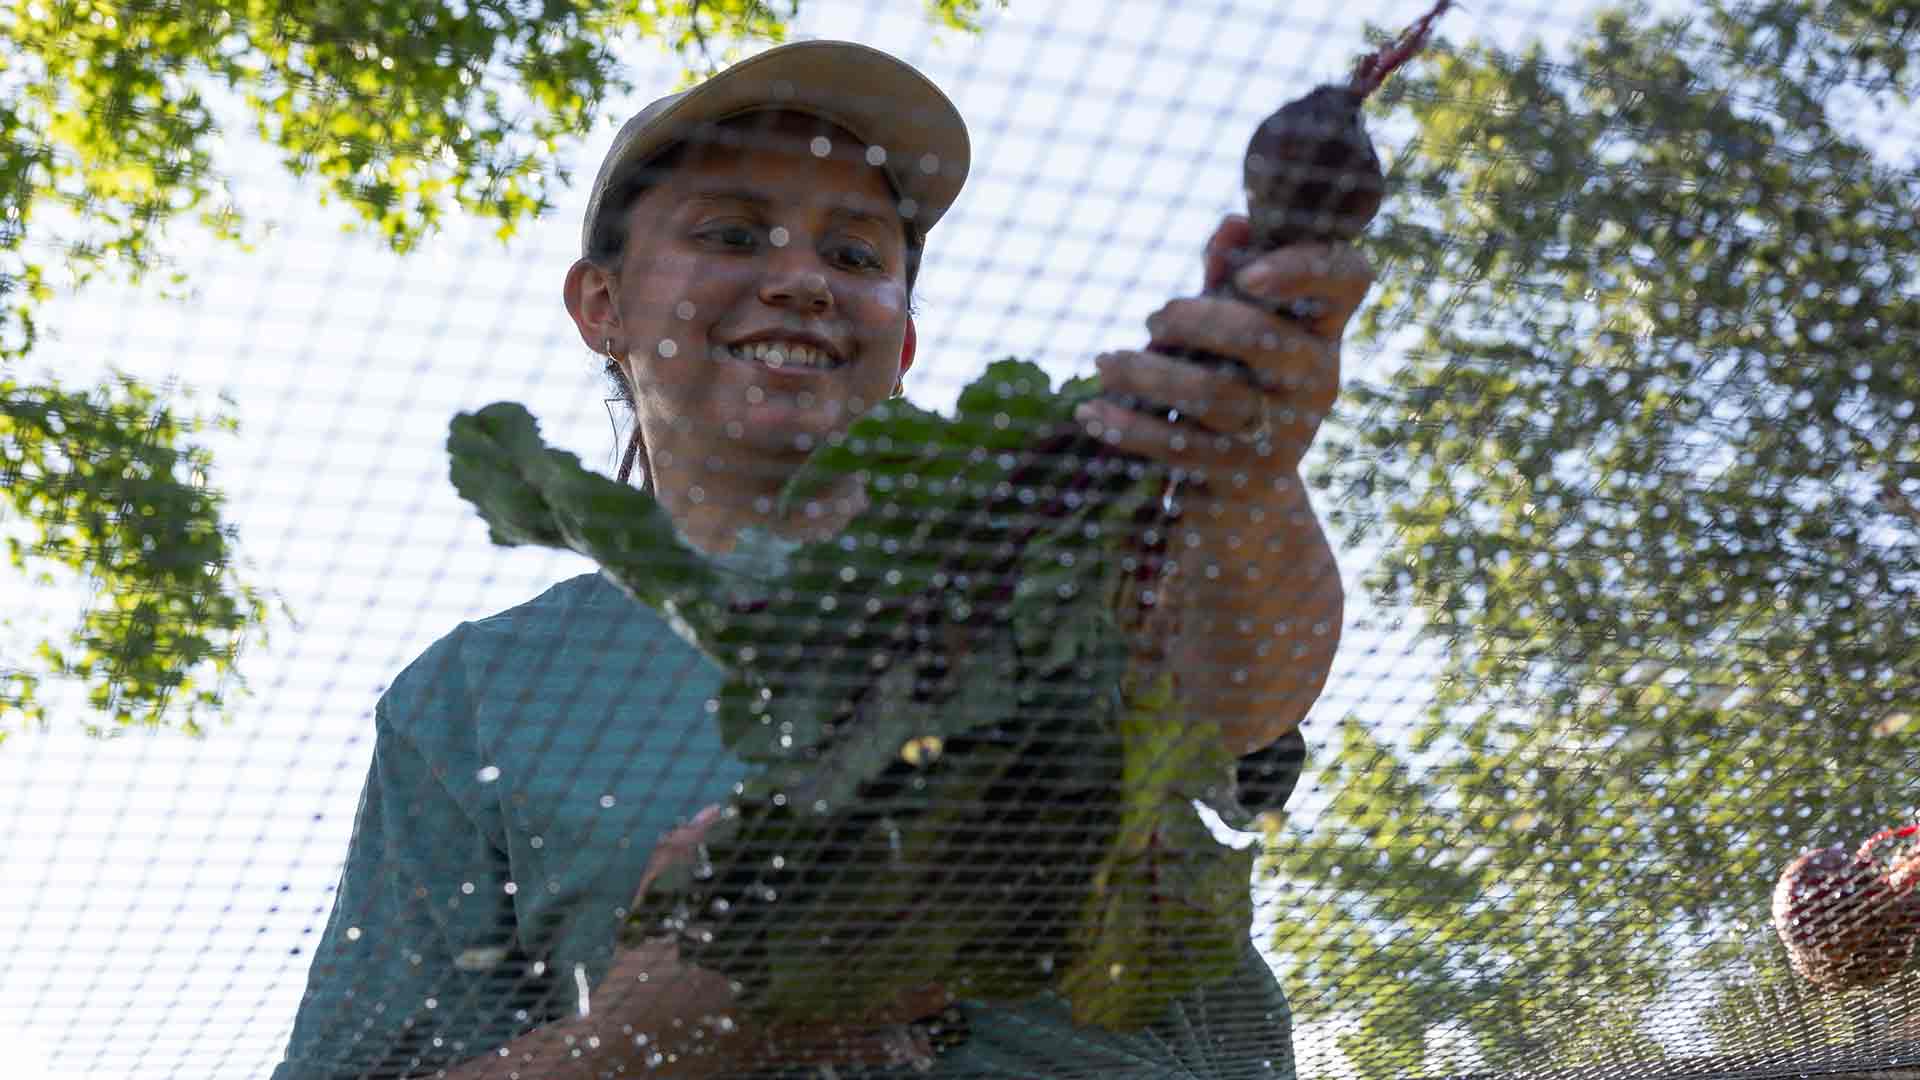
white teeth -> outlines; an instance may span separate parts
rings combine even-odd
[[[831,356],[822,350],[807,344],[794,342],[757,342],[730,348],[736,358],[756,361],[776,369],[792,366],[823,369],[832,367],[834,362]]]

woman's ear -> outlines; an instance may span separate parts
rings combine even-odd
[[[914,361],[917,347],[917,334],[913,319],[910,314],[907,320],[904,340],[899,363],[899,375],[904,376],[911,367]]]
[[[609,339],[620,336],[620,326],[614,296],[616,281],[614,275],[585,258],[575,261],[568,271],[564,285],[564,303],[584,343],[594,352],[603,352]]]

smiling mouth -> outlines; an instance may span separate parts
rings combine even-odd
[[[828,371],[843,366],[844,362],[816,346],[798,342],[761,341],[738,345],[724,346],[722,350],[729,358],[757,364],[773,370],[788,371]]]

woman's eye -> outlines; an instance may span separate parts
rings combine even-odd
[[[706,227],[698,234],[703,238],[724,248],[746,250],[755,247],[758,241],[758,237],[755,231],[743,225],[724,224]]]
[[[871,247],[861,242],[843,242],[834,247],[832,256],[836,262],[851,269],[868,270],[881,269],[884,265],[876,251]]]

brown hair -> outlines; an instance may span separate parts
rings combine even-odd
[[[617,274],[628,244],[628,214],[635,202],[681,162],[690,143],[682,140],[650,158],[623,166],[608,182],[589,232],[589,243],[583,257],[608,274]],[[905,248],[905,276],[910,312],[913,290],[924,251],[925,233],[910,217],[901,216]],[[615,358],[606,356],[604,372],[612,388],[613,398],[626,406],[631,414],[637,410],[634,392]],[[624,450],[616,478],[626,484],[644,444],[636,419],[634,431]],[[898,203],[900,194],[892,179],[883,172],[890,193]],[[643,475],[642,490],[652,490],[651,475]]]

